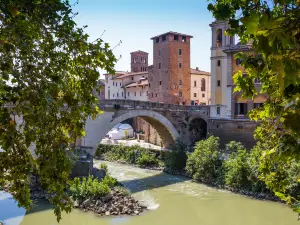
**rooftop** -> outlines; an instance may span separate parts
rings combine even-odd
[[[211,75],[210,72],[202,71],[197,68],[195,69],[191,68],[190,71],[191,74],[201,75],[205,75],[210,76]]]
[[[150,54],[144,51],[138,50],[139,51],[134,51],[129,54],[137,53],[141,53]]]
[[[120,79],[132,76],[141,75],[145,75],[149,73],[146,71],[144,72],[128,72],[119,76],[118,76],[113,79]]]
[[[134,82],[129,84],[125,86],[127,88],[139,86],[147,86],[148,84],[148,80],[147,79],[143,79],[145,80],[141,80],[140,82]]]
[[[193,36],[181,33],[170,31],[153,37],[151,38],[150,39],[152,40],[158,37],[163,35],[170,34],[179,35],[188,37],[193,38]]]

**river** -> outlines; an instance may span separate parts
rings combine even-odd
[[[151,209],[139,216],[113,217],[98,217],[91,213],[85,213],[78,210],[74,210],[69,214],[63,214],[63,219],[59,224],[64,225],[161,225],[299,225],[296,214],[287,207],[282,204],[264,201],[254,200],[224,191],[211,188],[204,185],[192,182],[185,178],[178,176],[174,176],[155,171],[147,170],[119,164],[107,162],[110,174],[121,182],[132,191],[135,198],[143,202]],[[26,214],[24,209],[18,208],[16,204],[9,194],[1,192],[0,195],[0,221],[4,221],[4,225],[58,225],[50,207],[46,204],[42,204]],[[94,162],[99,165],[99,160]]]

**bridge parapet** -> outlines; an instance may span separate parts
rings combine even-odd
[[[115,100],[105,100],[99,101],[99,107],[102,109],[108,109],[110,108],[127,110],[138,109],[158,110],[159,112],[160,110],[167,111],[205,111],[209,114],[209,106],[200,106],[180,105],[163,103],[155,102],[142,101],[128,100],[117,100],[113,99]]]

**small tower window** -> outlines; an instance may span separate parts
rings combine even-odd
[[[221,81],[219,79],[217,82],[217,86],[220,87],[221,85]]]
[[[159,37],[156,38],[156,43],[159,43]]]
[[[166,35],[163,35],[162,37],[162,41],[166,41]]]
[[[217,114],[220,115],[220,107],[217,107]]]
[[[186,36],[182,36],[182,42],[186,42]]]
[[[163,50],[159,49],[159,56],[161,56],[161,51]]]
[[[182,67],[182,63],[179,63],[178,66],[181,70]]]
[[[206,89],[205,79],[203,77],[201,80],[201,91],[205,91]]]
[[[162,83],[162,81],[159,81],[159,85],[163,84]]]
[[[217,63],[218,66],[221,66],[221,60],[218,60]]]
[[[221,30],[220,28],[216,30],[216,45],[217,47],[221,47],[222,45],[222,28]]]
[[[174,35],[174,40],[177,41],[178,41],[178,35]]]
[[[182,85],[182,80],[179,80],[179,85]]]
[[[178,55],[182,55],[182,49],[179,49],[178,51]]]
[[[159,69],[161,69],[161,63],[159,63]]]
[[[197,97],[197,93],[194,93],[194,97]]]

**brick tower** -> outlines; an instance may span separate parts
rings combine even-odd
[[[148,54],[149,53],[138,50],[140,51],[131,52],[131,72],[143,72],[148,70]]]
[[[177,104],[190,104],[190,86],[191,82],[190,67],[190,41],[192,36],[175,32],[168,32],[151,38],[153,41],[153,65],[148,68],[149,72],[148,76],[149,82],[149,100],[155,102],[159,102]]]

